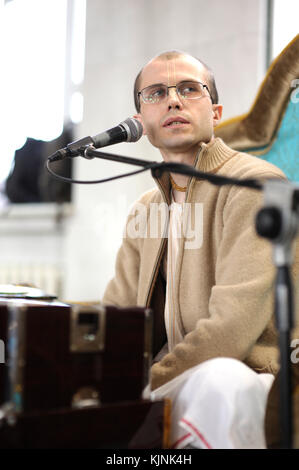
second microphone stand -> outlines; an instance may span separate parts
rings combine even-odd
[[[273,262],[277,269],[275,289],[275,319],[279,336],[280,362],[281,367],[279,373],[281,444],[281,448],[293,448],[292,378],[291,357],[291,331],[294,326],[294,309],[292,284],[290,271],[293,261],[293,242],[298,232],[299,220],[299,206],[298,193],[293,185],[281,180],[269,180],[264,185],[264,206],[257,215],[256,222],[256,229],[259,235],[270,240],[273,245]]]

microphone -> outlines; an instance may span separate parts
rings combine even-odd
[[[117,126],[94,136],[85,137],[69,144],[64,148],[57,151],[48,158],[50,162],[61,160],[67,157],[72,157],[80,155],[79,149],[91,145],[96,148],[100,148],[111,145],[123,142],[135,142],[139,140],[143,133],[143,128],[140,122],[134,118],[128,118]]]

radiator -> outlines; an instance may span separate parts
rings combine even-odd
[[[62,289],[62,282],[61,269],[55,265],[33,263],[31,264],[16,264],[11,263],[0,266],[0,284],[27,284],[42,289],[47,293],[56,295],[60,298]]]

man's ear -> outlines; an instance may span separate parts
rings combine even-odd
[[[223,105],[219,104],[214,104],[212,105],[213,111],[213,126],[215,127],[220,123],[222,116],[223,109]]]
[[[144,124],[140,113],[136,114],[133,117],[141,123],[143,127],[143,135],[147,135],[147,132],[146,132]]]

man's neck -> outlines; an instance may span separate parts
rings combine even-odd
[[[200,148],[200,142],[197,147],[193,148],[189,151],[185,152],[177,152],[169,150],[160,150],[164,161],[166,162],[170,162],[182,163],[187,164],[193,166],[195,163],[196,157]],[[181,187],[186,187],[189,181],[189,177],[184,175],[178,174],[171,174],[172,177],[176,184]],[[211,142],[215,139],[212,138],[210,142]]]
[[[197,152],[198,151],[194,150],[192,152],[188,153],[184,152],[180,153],[174,152],[168,152],[161,151],[161,153],[165,162],[171,162],[182,163],[190,165],[194,165],[197,153]],[[172,177],[176,184],[182,187],[184,187],[187,185],[189,177],[181,174],[171,174]]]

